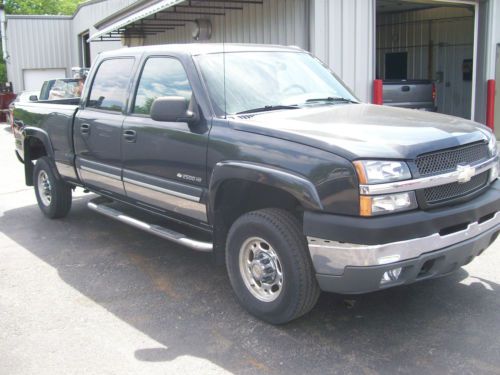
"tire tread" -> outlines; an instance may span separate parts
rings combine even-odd
[[[296,319],[310,311],[315,305],[320,294],[320,290],[316,280],[314,270],[310,256],[307,251],[307,243],[300,226],[299,222],[296,217],[286,210],[275,208],[268,208],[250,212],[244,215],[237,220],[242,222],[253,217],[278,231],[279,234],[289,246],[288,249],[297,260],[293,266],[298,268],[298,295],[295,301],[292,301],[290,305],[291,310],[284,316],[266,319],[272,323],[277,324],[282,324],[292,320]],[[234,224],[229,233],[229,238],[235,228]]]
[[[72,201],[72,193],[71,186],[59,177],[56,169],[51,160],[45,156],[37,160],[33,174],[33,179],[35,186],[35,191],[38,203],[43,213],[50,219],[56,219],[66,217],[71,207]],[[38,173],[43,169],[46,171],[53,184],[53,198],[54,206],[45,207],[40,200],[37,184],[38,178]]]

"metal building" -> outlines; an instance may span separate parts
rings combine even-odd
[[[169,43],[212,42],[267,43],[299,46],[312,52],[331,67],[354,91],[362,101],[372,101],[373,82],[377,78],[385,79],[399,74],[408,79],[430,79],[436,83],[438,112],[470,118],[485,123],[487,119],[487,101],[493,102],[492,89],[494,80],[499,78],[500,28],[494,21],[500,19],[500,0],[224,0],[217,1],[201,0],[91,0],[80,5],[73,16],[7,16],[8,75],[16,91],[35,89],[43,79],[70,74],[72,66],[88,66],[99,51],[131,46]],[[496,130],[500,131],[499,94],[496,98]]]

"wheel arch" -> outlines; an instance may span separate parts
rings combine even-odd
[[[225,242],[228,230],[236,218],[247,212],[268,207],[283,208],[293,212],[299,215],[299,211],[310,210],[322,210],[322,205],[315,187],[312,183],[304,177],[293,172],[257,163],[234,161],[225,161],[217,164],[212,173],[209,188],[207,213],[210,222],[214,229],[214,253],[217,263],[224,262]]]
[[[23,161],[24,159],[25,181],[26,185],[33,186],[33,170],[34,166],[33,161],[43,156],[48,156],[52,161],[54,158],[54,151],[48,133],[41,128],[25,127],[23,130],[23,148],[24,154]]]

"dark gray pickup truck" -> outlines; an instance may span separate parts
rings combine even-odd
[[[33,185],[40,208],[48,218],[62,218],[69,212],[74,187],[81,187],[100,196],[87,204],[92,210],[196,250],[212,252],[216,262],[224,262],[237,298],[249,312],[271,323],[285,323],[308,312],[316,303],[320,290],[348,294],[370,292],[448,274],[471,261],[493,242],[499,231],[500,188],[497,179],[499,166],[496,139],[485,126],[462,119],[432,113],[361,104],[328,68],[306,52],[293,48],[252,45],[192,44],[132,48],[100,54],[90,73],[81,100],[65,100],[48,103],[19,103],[14,110],[16,151],[24,164],[26,185]]]

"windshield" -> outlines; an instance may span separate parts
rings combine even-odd
[[[340,102],[331,99],[344,98],[350,101],[358,101],[323,64],[309,54],[302,52],[233,52],[225,54],[225,60],[222,54],[210,54],[197,56],[196,59],[206,82],[212,102],[218,115],[230,115],[258,109],[282,109],[305,105],[331,104]],[[224,103],[224,85],[226,94],[226,103]],[[224,80],[224,65],[226,75]]]

